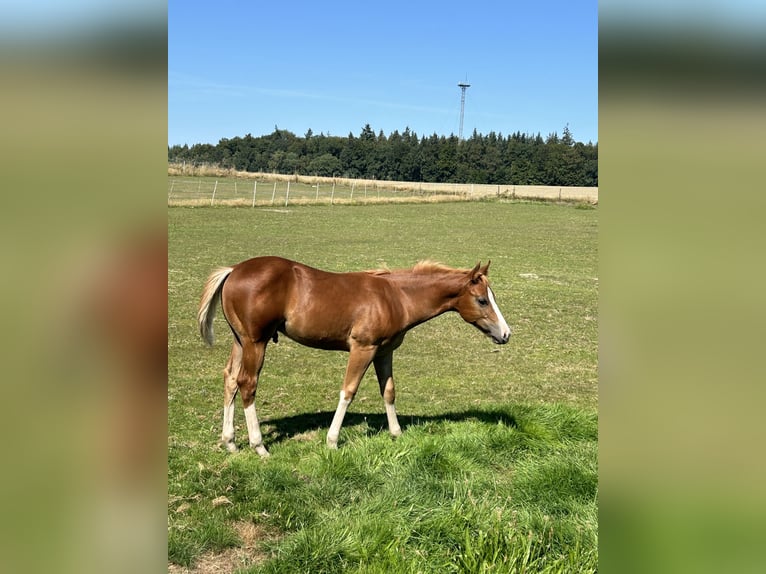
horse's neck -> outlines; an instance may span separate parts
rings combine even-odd
[[[399,277],[398,284],[404,294],[407,313],[407,323],[409,327],[422,323],[447,311],[452,310],[454,301],[462,286],[463,277],[453,273],[435,273],[433,274],[409,274]]]

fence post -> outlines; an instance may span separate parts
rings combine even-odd
[[[217,187],[218,180],[215,181],[214,189],[212,194],[211,201],[210,205],[213,206],[214,199]]]
[[[255,207],[256,196],[256,192],[257,180],[254,181],[253,196],[252,207]]]
[[[350,197],[350,201],[353,201],[353,196],[355,185],[355,181],[352,181],[352,187]]]
[[[271,201],[271,205],[275,204],[274,203],[275,195],[277,184],[276,180],[274,183],[274,184],[272,196]]]
[[[334,205],[334,199],[335,185],[335,181],[333,181],[333,185],[331,195],[331,205]]]
[[[289,196],[290,185],[290,181],[288,178],[287,186],[285,202],[285,208],[288,204]]]
[[[319,190],[319,182],[317,182],[316,187],[316,193],[315,202],[317,202],[318,204]]]

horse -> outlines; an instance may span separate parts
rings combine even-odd
[[[383,400],[390,434],[397,438],[402,432],[396,414],[392,356],[410,329],[446,312],[454,311],[498,345],[508,343],[511,331],[498,306],[487,279],[490,262],[482,266],[480,261],[471,269],[455,269],[429,261],[421,261],[412,268],[397,270],[380,269],[356,272],[328,272],[277,256],[263,256],[247,260],[233,266],[216,268],[209,276],[204,286],[197,316],[201,338],[211,347],[214,339],[213,320],[219,302],[234,339],[230,356],[224,370],[224,401],[221,443],[230,453],[237,450],[234,440],[234,400],[239,390],[243,403],[250,445],[260,456],[267,457],[255,407],[255,396],[268,342],[277,342],[279,333],[307,347],[348,352],[349,356],[338,404],[326,438],[328,448],[336,448],[344,417],[369,366],[373,363]]]

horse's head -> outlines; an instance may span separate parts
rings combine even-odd
[[[476,327],[498,344],[506,344],[511,336],[511,330],[498,307],[487,279],[488,270],[490,262],[482,267],[479,262],[472,270],[468,272],[466,282],[458,297],[456,309],[463,319]]]

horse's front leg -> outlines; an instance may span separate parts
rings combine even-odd
[[[401,435],[402,431],[397,418],[395,406],[395,390],[392,367],[393,352],[374,358],[374,365],[378,382],[380,387],[381,396],[383,398],[390,432],[393,437],[397,437]]]
[[[336,449],[340,430],[348,407],[353,400],[362,379],[373,359],[378,347],[367,346],[362,347],[352,347],[349,358],[342,388],[340,392],[339,402],[328,433],[326,441],[329,448]]]

